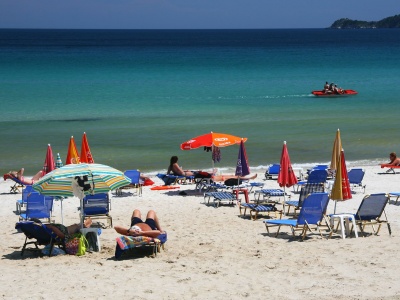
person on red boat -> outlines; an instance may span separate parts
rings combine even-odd
[[[324,86],[324,90],[323,88],[324,93],[327,93],[329,89],[329,84],[326,80],[326,82]]]

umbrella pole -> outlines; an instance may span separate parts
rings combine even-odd
[[[63,200],[64,199],[60,198],[61,206],[61,211],[62,225],[63,223]]]
[[[285,213],[285,209],[286,195],[286,186],[284,186],[284,193],[283,198],[284,196],[283,209],[283,215],[286,216]]]
[[[337,201],[335,201],[334,210],[334,214],[336,214],[336,207]]]
[[[81,197],[80,200],[80,221],[81,229],[83,229],[84,220],[83,207],[83,197]]]

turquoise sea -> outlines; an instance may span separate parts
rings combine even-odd
[[[167,169],[171,155],[179,155],[181,166],[191,169],[203,169],[211,167],[211,154],[202,150],[182,151],[179,146],[184,141],[210,131],[227,133],[248,138],[246,148],[251,168],[265,169],[268,164],[279,162],[283,141],[287,141],[291,161],[295,166],[329,162],[336,131],[339,127],[347,160],[359,164],[376,163],[388,160],[388,153],[394,151],[400,152],[399,116],[400,74],[400,29],[354,30],[304,29],[260,30],[23,30],[1,29],[0,34],[0,172],[25,167],[27,173],[31,175],[43,166],[47,144],[51,144],[54,154],[59,152],[64,162],[70,137],[74,136],[79,152],[82,134],[86,132],[95,162],[111,165],[122,170],[137,168],[148,174]],[[322,99],[311,95],[312,90],[322,89],[325,81],[333,82],[344,88],[357,90],[359,94],[351,97]],[[238,147],[222,148],[222,161],[215,166],[223,168],[235,168]]]

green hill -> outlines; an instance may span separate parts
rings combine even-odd
[[[400,28],[400,15],[396,15],[394,16],[388,17],[383,19],[379,21],[364,21],[352,20],[347,18],[343,18],[335,21],[329,28],[336,29],[354,29],[377,28]]]

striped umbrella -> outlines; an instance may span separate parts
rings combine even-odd
[[[71,197],[75,195],[80,198],[81,211],[81,219],[82,221],[83,203],[84,195],[91,194],[105,193],[130,184],[130,179],[124,175],[121,171],[105,165],[99,164],[68,164],[53,171],[47,174],[39,180],[33,185],[33,189],[45,195],[64,197]],[[83,182],[85,184],[79,184],[79,181]]]
[[[59,153],[57,153],[56,164],[55,166],[57,167],[55,168],[59,168],[63,166],[63,164]]]

